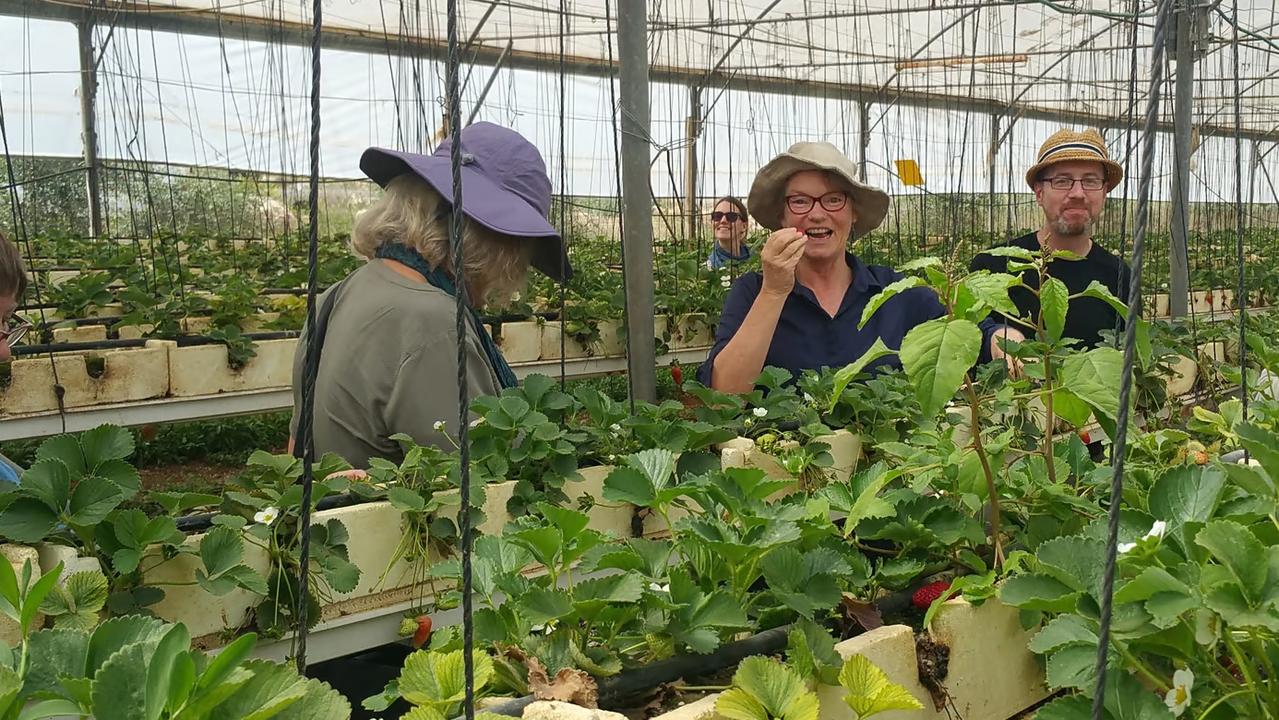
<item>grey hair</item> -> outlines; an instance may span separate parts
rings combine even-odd
[[[418,251],[432,267],[442,267],[453,275],[449,236],[448,205],[434,188],[415,174],[405,173],[392,179],[377,202],[357,217],[352,232],[350,244],[355,253],[366,259],[373,259],[378,248],[389,242],[402,243]],[[479,307],[491,301],[504,302],[525,283],[533,249],[531,241],[494,232],[468,219],[464,223],[464,273],[472,303]]]

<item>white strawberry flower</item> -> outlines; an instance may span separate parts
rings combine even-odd
[[[655,592],[669,592],[670,587],[669,584],[661,584],[654,582],[649,584],[649,589]]]
[[[610,425],[610,430],[615,434],[619,434],[622,432],[622,428],[619,423],[614,423]]]
[[[763,418],[767,416],[768,412],[766,408],[761,407],[757,407],[752,410],[753,415],[758,418]]]
[[[271,525],[279,518],[279,508],[272,506],[264,509],[254,514],[253,518],[255,522],[267,525]]]
[[[437,432],[443,432],[445,428],[446,424],[444,420],[438,420],[433,423],[433,429]]]
[[[470,428],[474,428],[484,423],[484,417],[480,417],[470,421],[469,426]]]
[[[731,287],[732,281],[731,276],[726,273],[721,276],[721,286],[726,289]]]
[[[1173,675],[1173,686],[1166,695],[1165,700],[1166,705],[1175,717],[1180,717],[1189,705],[1192,698],[1191,692],[1194,681],[1194,673],[1188,669],[1179,669]]]
[[[1153,539],[1157,540],[1162,539],[1166,531],[1166,523],[1160,520],[1153,522],[1151,529],[1140,539],[1143,541]],[[1138,545],[1135,541],[1128,543],[1122,543],[1118,544],[1116,549],[1119,554],[1124,554],[1131,551]]]

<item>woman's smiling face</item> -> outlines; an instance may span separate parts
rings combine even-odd
[[[715,240],[723,247],[727,249],[734,249],[738,246],[745,235],[747,225],[745,216],[741,212],[733,203],[727,200],[722,200],[713,208],[713,214],[722,214],[717,222],[712,217],[712,222]],[[730,213],[735,216],[736,220],[731,220],[727,217]]]
[[[808,236],[804,253],[807,260],[827,260],[836,256],[842,256],[846,248],[856,216],[846,187],[826,172],[817,170],[804,170],[796,173],[789,178],[785,187],[783,222],[786,227],[794,227]],[[806,210],[801,212],[805,206],[811,206]]]

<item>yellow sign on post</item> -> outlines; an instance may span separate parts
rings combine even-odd
[[[920,186],[924,185],[924,180],[918,164],[914,159],[899,159],[895,161],[897,173],[902,183],[907,186]]]

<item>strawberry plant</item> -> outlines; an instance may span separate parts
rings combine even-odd
[[[112,426],[102,426],[78,435],[61,435],[45,441],[36,452],[36,462],[23,474],[22,482],[0,497],[0,535],[14,541],[30,544],[45,542],[72,547],[79,555],[98,559],[110,585],[104,604],[113,615],[141,611],[164,598],[163,583],[146,582],[148,572],[182,554],[199,554],[201,563],[197,576],[206,590],[219,596],[238,588],[260,593],[266,589],[261,577],[242,563],[243,547],[238,535],[223,527],[198,549],[188,543],[171,516],[149,518],[141,510],[120,508],[121,504],[138,493],[140,483],[137,473],[124,459],[133,452],[133,437],[125,430]],[[79,586],[73,596],[54,595],[63,600],[64,612],[75,615],[86,605],[96,605],[96,590]]]
[[[483,477],[516,481],[515,494],[508,503],[508,511],[515,516],[523,514],[536,503],[543,501],[564,502],[567,498],[562,489],[567,479],[578,477],[576,444],[585,438],[565,428],[564,419],[574,406],[573,397],[555,388],[556,383],[546,376],[530,375],[520,387],[504,389],[501,395],[477,398],[471,410],[481,417],[470,433],[473,461]]]
[[[1273,530],[1270,516],[1279,498],[1273,478],[1279,477],[1279,456],[1273,451],[1278,436],[1247,425],[1239,426],[1240,442],[1260,461],[1258,465],[1212,465],[1168,469],[1126,509],[1121,524],[1110,666],[1105,704],[1110,717],[1125,717],[1121,707],[1143,707],[1148,717],[1174,717],[1190,709],[1196,717],[1274,717],[1279,704],[1279,688],[1274,681],[1275,633],[1279,628],[1279,575],[1276,571],[1274,547],[1263,542]],[[1078,535],[1058,537],[1040,545],[1025,570],[1007,581],[999,593],[1002,600],[1048,621],[1031,641],[1030,649],[1048,657],[1048,685],[1075,693],[1050,705],[1059,713],[1085,704],[1094,684],[1093,663],[1097,653],[1097,617],[1105,528],[1100,520]]]
[[[291,455],[273,455],[259,450],[249,457],[247,472],[223,493],[221,514],[215,517],[213,534],[218,533],[215,550],[247,541],[265,550],[271,560],[267,579],[256,592],[265,596],[255,611],[257,627],[265,634],[279,637],[297,624],[296,610],[300,588],[300,535],[298,527],[302,508],[301,461]],[[311,525],[310,603],[307,611],[308,624],[318,623],[322,603],[331,601],[332,593],[351,592],[359,582],[361,569],[350,562],[346,546],[349,536],[341,520],[331,519],[326,522]],[[326,453],[315,465],[311,510],[326,496],[348,491],[350,479],[333,474],[350,467],[335,456]],[[217,564],[217,575],[211,574],[201,582],[215,588],[240,580],[243,573]],[[209,541],[207,536],[199,549],[203,553]]]

